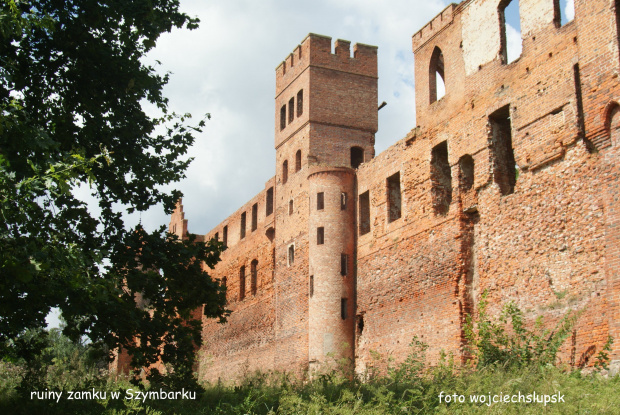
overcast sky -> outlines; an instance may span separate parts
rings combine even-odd
[[[264,188],[265,182],[275,174],[274,120],[275,68],[310,32],[362,43],[378,46],[379,84],[379,103],[385,101],[389,104],[379,112],[379,129],[375,139],[377,154],[405,136],[415,123],[412,35],[450,3],[443,0],[337,0],[290,1],[278,0],[181,0],[181,10],[201,20],[200,28],[194,31],[176,30],[161,37],[156,48],[147,58],[148,62],[161,61],[161,72],[171,71],[171,79],[164,92],[170,100],[170,108],[179,113],[192,113],[197,120],[206,113],[211,113],[211,119],[191,150],[191,156],[195,158],[187,172],[187,178],[173,186],[184,193],[183,202],[190,233],[205,234]],[[140,220],[149,231],[170,221],[160,206],[142,214],[127,216],[127,226],[133,226]],[[508,28],[509,42],[520,44],[520,34],[517,29]]]

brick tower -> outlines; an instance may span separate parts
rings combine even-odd
[[[276,70],[276,123],[275,127],[276,169],[276,232],[275,243],[276,257],[275,282],[277,319],[276,334],[280,346],[277,367],[308,365],[312,371],[329,357],[337,358],[347,357],[353,359],[355,304],[355,240],[356,218],[355,205],[356,183],[355,168],[374,157],[374,135],[377,130],[377,47],[355,44],[351,57],[349,41],[335,41],[335,53],[331,53],[331,38],[310,33]]]

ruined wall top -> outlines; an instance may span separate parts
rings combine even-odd
[[[447,7],[433,19],[412,36],[412,45],[414,53],[422,46],[452,22],[455,10],[459,5],[452,3]]]

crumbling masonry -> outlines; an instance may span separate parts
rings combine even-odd
[[[266,182],[265,189],[203,237],[221,239],[228,247],[212,274],[226,285],[230,317],[225,325],[203,318],[202,379],[233,379],[258,369],[301,372],[321,366],[331,358],[352,358],[359,373],[374,364],[373,351],[402,362],[414,335],[430,346],[428,358],[435,362],[442,350],[462,357],[466,340],[463,333],[466,313],[474,312],[482,292],[487,291],[492,313],[513,300],[532,319],[541,314],[550,326],[570,310],[585,310],[559,357],[574,366],[589,365],[610,334],[616,339],[611,358],[620,363],[620,221],[619,190],[620,112],[619,0],[575,0],[575,20],[564,24],[560,19],[559,0],[519,0],[523,50],[517,59],[508,63],[504,16],[507,0],[466,0],[449,6],[411,38],[415,60],[417,127],[390,148],[375,157],[374,136],[377,130],[377,48],[360,44],[337,40],[332,54],[330,38],[310,33],[276,70],[275,121],[276,175]],[[170,223],[170,231],[185,236],[188,224],[179,203]],[[445,82],[445,95],[441,95],[440,81]]]

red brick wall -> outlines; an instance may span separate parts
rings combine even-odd
[[[614,4],[611,0],[575,0],[576,20],[559,27],[554,0],[520,0],[523,49],[520,57],[510,64],[502,63],[499,0],[469,0],[450,6],[412,37],[415,59],[417,128],[374,159],[374,136],[377,126],[376,48],[358,44],[352,59],[347,41],[338,41],[332,55],[330,38],[310,34],[276,70],[276,175],[265,187],[275,187],[275,213],[264,217],[264,191],[204,237],[209,238],[229,225],[229,247],[213,274],[219,278],[227,275],[229,307],[233,312],[227,324],[204,321],[201,377],[234,379],[254,369],[277,369],[301,373],[325,354],[325,327],[333,328],[338,341],[350,339],[357,370],[361,372],[375,365],[383,369],[390,356],[398,363],[406,357],[413,335],[430,345],[428,360],[435,363],[443,350],[463,358],[465,315],[474,312],[483,291],[487,291],[491,311],[496,314],[507,301],[515,301],[531,323],[540,314],[550,327],[571,310],[585,310],[559,358],[574,365],[588,365],[610,335],[620,339],[620,210],[617,206],[618,182],[617,143],[609,138],[609,112],[620,98],[618,79],[618,36]],[[433,208],[438,183],[431,174],[431,150],[446,142],[448,166],[441,167],[445,196],[448,171],[451,177],[451,202],[446,211]],[[350,198],[350,212],[328,211],[334,195],[346,188],[358,195],[370,192],[370,233],[357,235],[360,218],[357,196]],[[512,173],[508,148],[501,149],[492,125],[499,118],[508,126],[516,167],[514,189],[499,189],[500,174]],[[436,46],[442,49],[446,95],[435,103],[430,100],[429,66]],[[400,177],[401,217],[388,220],[388,177]],[[340,251],[351,252],[354,279],[347,281],[337,274]],[[303,114],[288,121],[288,100],[304,90]],[[473,186],[466,191],[459,162],[464,157],[474,161]],[[351,146],[363,147],[366,161],[355,172],[349,169]],[[335,299],[354,296],[350,304],[351,320],[338,319]],[[251,260],[259,262],[259,284],[255,297],[249,294]],[[246,265],[246,299],[239,301],[239,266]],[[251,206],[259,202],[259,229],[251,233]],[[316,213],[316,192],[325,191],[326,211]],[[247,212],[247,237],[239,240],[240,213]],[[316,227],[324,223],[326,245],[316,246]],[[170,225],[186,226],[181,209],[176,211]],[[287,104],[286,126],[280,131],[280,107]],[[315,296],[309,299],[309,276],[315,274]],[[295,173],[295,154],[302,152],[302,170]],[[288,160],[288,181],[283,182],[282,163]],[[620,360],[620,341],[615,344],[612,358]],[[293,265],[287,256],[290,245],[296,248]]]

